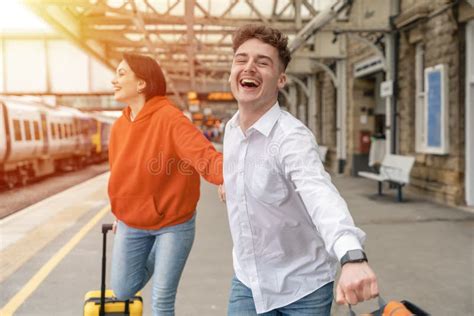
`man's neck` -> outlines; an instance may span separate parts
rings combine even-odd
[[[277,101],[273,102],[265,106],[260,107],[244,106],[240,104],[238,105],[239,111],[239,124],[242,131],[245,134],[248,128],[249,128],[263,116]]]

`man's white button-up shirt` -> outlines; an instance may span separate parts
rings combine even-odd
[[[355,226],[346,204],[332,183],[319,158],[317,144],[311,131],[298,120],[280,108],[277,103],[243,134],[239,124],[239,112],[226,125],[224,140],[224,179],[231,232],[234,245],[233,252],[233,261],[236,277],[252,291],[257,313],[263,313],[292,303],[334,280],[338,261],[348,250],[360,249],[366,235]]]

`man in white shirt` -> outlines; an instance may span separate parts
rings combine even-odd
[[[333,296],[333,287],[338,261],[343,265],[336,291],[337,304],[354,304],[378,296],[378,289],[375,275],[369,266],[361,245],[365,237],[364,233],[355,226],[345,203],[332,183],[320,160],[315,139],[310,130],[287,112],[281,110],[277,100],[278,92],[286,83],[285,69],[291,58],[287,45],[287,37],[275,29],[262,25],[247,25],[237,30],[233,37],[234,56],[230,77],[231,90],[238,103],[238,111],[226,126],[224,141],[224,178],[225,188],[220,188],[221,198],[226,199],[233,244],[233,262],[235,274],[230,295],[228,314],[234,316],[257,315],[329,315]]]

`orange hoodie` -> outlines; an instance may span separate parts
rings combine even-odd
[[[212,145],[179,109],[174,106],[166,97],[155,97],[146,102],[134,121],[130,121],[130,107],[124,108],[123,115],[113,124],[109,146],[110,176],[108,190],[112,211],[118,219],[132,227],[144,229],[156,229],[182,223],[193,217],[200,194],[200,173],[207,181],[217,184],[222,184],[222,154],[216,151]]]

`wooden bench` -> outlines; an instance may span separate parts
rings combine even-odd
[[[415,158],[413,157],[397,155],[387,154],[384,158],[381,165],[379,173],[365,172],[364,171],[358,172],[358,175],[372,180],[378,181],[378,194],[382,195],[383,182],[385,181],[395,185],[398,191],[397,199],[400,203],[402,200],[402,187],[410,182],[410,173],[412,168],[414,164]]]

